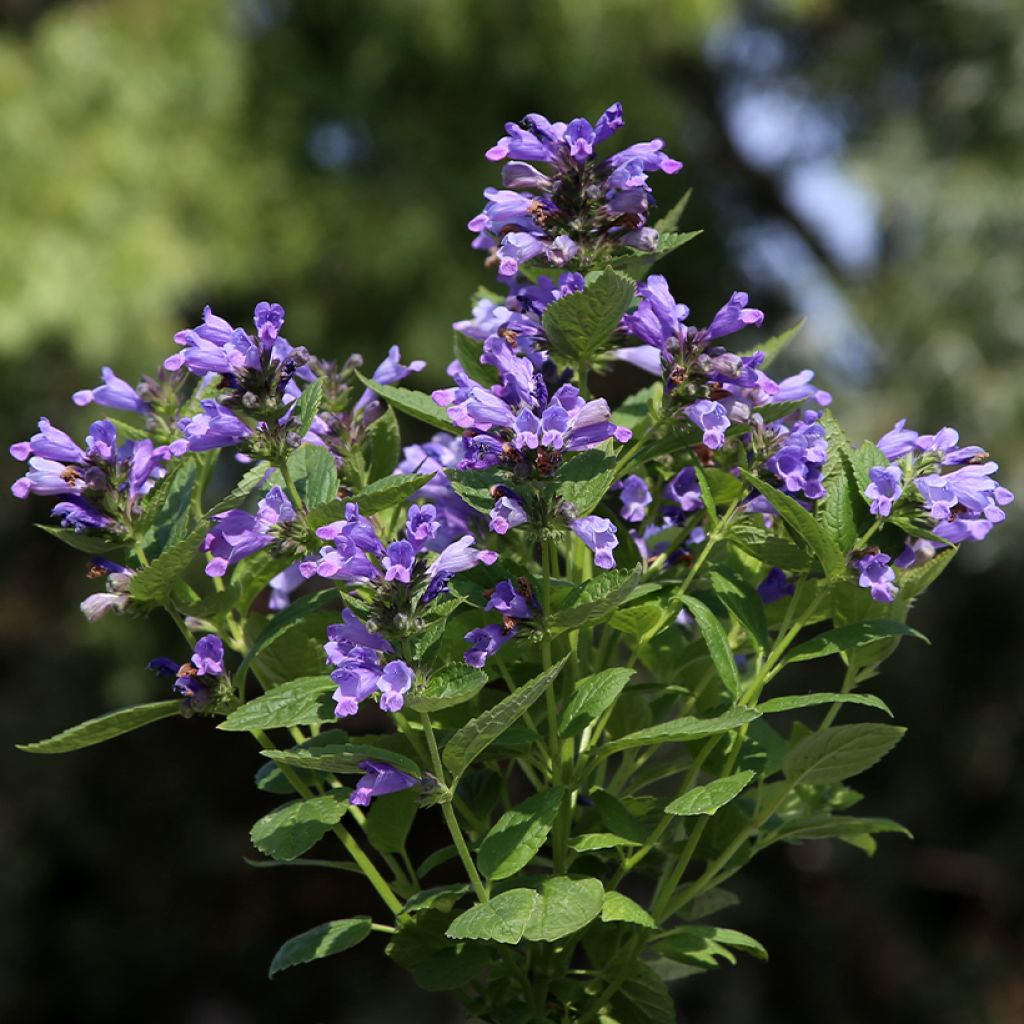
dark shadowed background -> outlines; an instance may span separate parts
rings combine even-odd
[[[450,355],[450,322],[467,314],[472,289],[488,280],[464,226],[497,173],[482,157],[507,121],[535,109],[562,120],[624,102],[626,143],[661,135],[686,170],[656,185],[663,207],[694,187],[684,226],[707,233],[662,264],[676,292],[704,322],[735,288],[749,291],[772,333],[808,316],[790,364],[815,366],[854,438],[876,437],[902,415],[923,432],[950,423],[993,452],[1011,489],[1024,491],[1024,10],[1018,0],[763,0],[546,0],[542,2],[221,0],[7,1],[0,3],[0,414],[6,443],[29,436],[40,414],[80,431],[90,418],[67,400],[108,362],[130,380],[170,352],[172,331],[197,322],[203,304],[242,324],[260,298],[286,305],[288,338],[331,357],[360,350],[372,366],[389,343],[431,363],[419,383],[437,387]],[[458,1019],[448,1000],[416,991],[372,939],[351,953],[266,980],[266,965],[282,939],[329,918],[373,911],[372,892],[357,879],[331,871],[247,868],[249,825],[274,803],[249,784],[259,759],[250,741],[200,720],[164,722],[105,746],[60,758],[29,757],[12,747],[124,703],[164,696],[143,664],[155,654],[184,655],[167,624],[109,618],[89,628],[76,607],[88,591],[82,558],[30,527],[43,506],[11,499],[0,503],[4,555],[0,618],[5,668],[0,707],[0,1020],[89,1024],[354,1024]],[[962,557],[915,613],[934,646],[904,644],[876,685],[910,734],[897,751],[862,779],[866,812],[901,819],[918,839],[883,838],[875,861],[833,841],[770,851],[735,887],[743,902],[722,917],[768,944],[773,959],[686,980],[676,989],[682,1020],[694,1024],[1019,1024],[1024,1018],[1024,791],[1020,516]],[[439,825],[426,814],[416,840],[428,848]]]

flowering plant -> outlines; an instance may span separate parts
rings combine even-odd
[[[878,833],[906,831],[892,821],[851,812],[861,797],[847,782],[889,752],[903,735],[882,699],[862,690],[903,637],[921,637],[905,622],[913,602],[940,574],[961,544],[983,539],[1011,500],[987,454],[948,428],[922,435],[900,423],[874,443],[851,444],[809,371],[777,381],[768,371],[793,331],[762,342],[731,337],[764,321],[739,291],[702,328],[651,265],[695,236],[676,231],[686,200],[652,225],[649,174],[680,171],[658,140],[598,155],[623,122],[617,103],[594,123],[527,116],[486,153],[503,175],[469,226],[498,276],[498,291],[480,291],[470,319],[457,323],[450,386],[427,395],[398,385],[424,363],[403,364],[397,347],[368,378],[357,355],[336,364],[284,339],[282,306],[260,302],[251,334],[207,310],[157,374],[134,387],[104,368],[102,385],[72,398],[117,412],[92,424],[82,445],[46,420],[10,453],[28,465],[13,494],[56,497],[50,533],[91,557],[89,573],[100,588],[81,604],[87,618],[166,612],[182,633],[181,651],[149,662],[173,697],[109,713],[22,749],[53,754],[92,745],[168,717],[253,735],[264,760],[255,785],[286,800],[253,825],[251,841],[269,861],[359,872],[380,896],[382,918],[331,919],[284,943],[269,973],[343,951],[377,933],[423,989],[455,991],[473,1016],[493,1023],[673,1021],[667,981],[765,951],[754,937],[714,924],[714,913],[736,901],[725,883],[766,847],[833,837],[873,853]],[[643,369],[654,381],[613,410],[590,390],[621,361]],[[785,668],[810,659],[831,659],[836,683],[813,693],[787,691]],[[416,864],[406,842],[417,815],[441,815],[450,841]],[[431,427],[430,441],[401,447],[396,411]],[[342,860],[305,856],[336,841]]]

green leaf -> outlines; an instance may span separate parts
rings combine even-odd
[[[493,508],[496,500],[492,494],[492,488],[501,485],[507,485],[509,477],[500,470],[492,468],[479,470],[446,470],[445,474],[457,494],[468,504],[479,512],[486,514]]]
[[[685,595],[680,599],[693,615],[699,627],[718,675],[727,691],[736,699],[740,696],[742,685],[734,656],[725,631],[718,619],[704,603],[690,595]]]
[[[610,793],[602,789],[595,789],[589,794],[605,827],[612,833],[638,845],[648,838],[649,830],[623,803]]]
[[[406,706],[415,711],[431,712],[458,705],[472,699],[487,684],[487,674],[479,669],[472,668],[464,663],[458,662],[449,664],[430,680],[422,690],[410,693],[406,698]]]
[[[41,524],[33,524],[38,528],[61,541],[74,549],[88,554],[101,555],[108,555],[112,552],[120,550],[126,547],[128,542],[109,539],[106,534],[84,532]]]
[[[681,217],[687,206],[692,195],[692,188],[689,188],[683,195],[654,225],[655,230],[661,233],[677,231]]]
[[[303,444],[288,457],[288,469],[294,483],[309,509],[313,509],[337,498],[338,490],[338,480],[337,469],[334,457],[326,447],[319,445]]]
[[[323,608],[338,598],[337,592],[331,589],[309,594],[293,602],[288,608],[276,613],[250,647],[238,669],[238,676],[245,672],[259,654],[285,633],[299,625],[306,617]]]
[[[612,419],[615,424],[629,429],[635,432],[639,426],[647,421],[650,416],[660,408],[663,391],[663,385],[658,381],[636,392],[623,401],[613,412]]]
[[[526,928],[541,898],[535,891],[519,888],[506,891],[485,902],[477,904],[455,918],[445,932],[450,939],[468,939],[489,940],[507,944],[517,944],[523,937]]]
[[[894,833],[913,838],[911,832],[899,823],[885,818],[863,818],[825,814],[821,814],[786,822],[760,839],[758,845],[761,849],[778,841],[792,842],[797,840],[838,839],[847,841],[881,833]]]
[[[275,955],[269,969],[269,977],[291,967],[345,951],[363,941],[371,933],[371,919],[367,916],[328,922],[294,937],[283,944]]]
[[[738,949],[762,960],[768,960],[768,953],[764,946],[757,940],[745,933],[732,929],[706,925],[688,925],[674,930],[671,934],[658,943],[658,948],[672,956],[674,952],[686,954],[702,950],[721,954],[721,946]],[[732,962],[736,962],[732,956],[726,956]]]
[[[684,816],[693,815],[711,815],[738,796],[754,777],[755,772],[747,770],[714,780],[704,785],[694,787],[685,794],[669,803],[665,808],[665,813]]]
[[[756,646],[762,651],[767,651],[771,644],[763,602],[757,592],[737,575],[723,568],[712,570],[709,575],[715,595],[729,610]]]
[[[767,565],[794,572],[801,572],[811,568],[812,563],[808,555],[800,548],[789,541],[766,532],[763,527],[748,523],[736,523],[731,526],[727,535],[729,541]]]
[[[378,760],[389,764],[409,774],[418,776],[422,774],[420,767],[408,757],[388,749],[376,746],[352,743],[341,746],[326,754],[313,749],[297,748],[287,751],[275,750],[262,750],[261,754],[276,763],[295,768],[341,774],[362,774],[361,762],[367,760]]]
[[[524,937],[530,941],[554,942],[585,927],[601,913],[605,891],[600,881],[595,878],[572,879],[564,876],[553,876],[545,879],[542,883],[539,902],[535,906],[524,931]]]
[[[633,840],[608,832],[601,832],[597,833],[587,833],[570,840],[569,847],[577,853],[582,853],[622,847],[634,847],[640,845],[639,841]]]
[[[637,960],[632,966],[627,980],[610,1002],[614,1024],[676,1024],[677,1018],[674,1002],[665,983],[647,963]]]
[[[562,713],[558,733],[564,738],[572,737],[581,733],[589,722],[596,720],[606,709],[612,705],[635,673],[634,669],[624,668],[611,668],[586,677],[576,684],[576,690]]]
[[[377,851],[387,853],[400,853],[404,850],[406,841],[418,808],[418,797],[416,791],[412,789],[375,798],[366,818],[365,831],[368,840]]]
[[[865,441],[853,452],[851,461],[853,470],[861,493],[865,490],[870,483],[870,469],[874,467],[886,467],[890,465],[890,461],[872,441]]]
[[[589,282],[583,291],[570,294],[549,304],[543,314],[543,326],[552,351],[574,362],[593,362],[596,356],[607,347],[635,295],[635,284],[628,276],[608,269]]]
[[[646,928],[655,929],[657,924],[648,912],[641,906],[631,899],[618,892],[604,892],[601,913],[601,920],[605,922],[622,922],[639,925]]]
[[[296,679],[280,685],[248,702],[230,713],[217,727],[224,731],[246,732],[256,729],[261,730],[331,722],[335,720],[333,701],[331,697],[336,685],[329,676],[314,676]]]
[[[576,517],[588,516],[594,510],[607,493],[616,476],[617,461],[611,451],[612,442],[605,442],[602,446],[574,455],[560,470],[558,478],[558,494],[575,508]]]
[[[706,718],[690,716],[652,726],[629,734],[600,747],[599,752],[602,757],[635,747],[653,745],[670,742],[686,742],[737,729],[761,716],[761,711],[741,706],[734,707],[719,715]]]
[[[482,840],[477,855],[478,868],[484,876],[496,880],[510,877],[527,866],[546,841],[557,815],[565,790],[559,786],[534,795],[503,814]]]
[[[469,377],[486,388],[498,383],[500,378],[495,366],[480,362],[483,351],[482,344],[456,331],[453,341],[454,356],[458,360]]]
[[[938,553],[932,558],[918,566],[914,566],[901,572],[898,579],[899,589],[897,600],[904,607],[932,584],[947,567],[957,552],[957,548],[948,548]]]
[[[207,517],[241,507],[249,496],[266,481],[270,467],[267,462],[261,461],[249,468],[229,494],[207,511]]]
[[[797,323],[787,330],[752,347],[741,353],[741,355],[751,355],[757,352],[762,352],[765,356],[764,362],[760,365],[763,370],[768,368],[802,329],[806,321],[802,317]]]
[[[758,710],[765,714],[788,711],[817,705],[837,703],[853,703],[871,707],[882,711],[892,718],[894,714],[881,698],[868,694],[846,693],[812,693],[808,694],[776,697],[758,704]]]
[[[491,961],[491,955],[486,946],[468,942],[457,946],[451,946],[441,949],[412,969],[412,976],[418,986],[426,991],[455,991],[479,977]]]
[[[449,740],[445,746],[443,754],[444,763],[456,778],[496,739],[528,709],[556,678],[567,660],[567,656],[556,664],[516,690],[496,705],[462,726]]]
[[[325,795],[290,802],[270,812],[255,823],[250,832],[251,841],[259,851],[279,861],[292,860],[306,852],[335,825],[340,821],[347,808],[346,800],[349,790],[337,790]]]
[[[428,473],[414,473],[401,475],[386,476],[363,488],[353,500],[358,503],[360,512],[364,515],[369,516],[402,504],[417,491],[432,479],[434,474]]]
[[[175,586],[199,553],[200,545],[209,528],[208,523],[204,521],[182,539],[169,547],[148,566],[141,569],[132,576],[128,585],[129,594],[137,601],[155,604],[166,604]]]
[[[104,742],[153,722],[180,714],[182,701],[178,700],[164,701],[126,707],[78,724],[47,739],[26,744],[17,745],[17,749],[33,753],[48,754],[65,753]]]
[[[572,592],[564,605],[550,617],[549,624],[552,629],[574,629],[606,618],[635,590],[643,575],[643,566],[638,564],[631,569],[622,569],[599,573],[596,577],[580,586]]]
[[[899,742],[906,730],[901,727],[876,724],[856,724],[833,727],[811,733],[791,747],[783,760],[783,774],[794,784],[826,784],[842,781],[871,767],[883,757]]]
[[[443,409],[436,404],[430,396],[423,393],[391,385],[382,384],[365,377],[357,372],[357,376],[364,385],[386,401],[395,409],[431,426],[435,431],[443,431],[447,433],[455,433],[455,428]]]
[[[901,622],[885,619],[877,619],[854,623],[824,632],[790,650],[784,659],[785,663],[809,660],[836,654],[860,647],[888,637],[907,636],[927,641],[922,634]]]
[[[300,438],[305,436],[309,430],[315,417],[319,411],[322,402],[324,386],[324,378],[318,376],[314,381],[306,385],[293,408],[296,421],[296,430]]]
[[[363,444],[363,455],[367,467],[368,478],[371,482],[391,476],[401,456],[401,437],[397,419],[393,410],[389,406],[383,414],[371,423],[365,434]]]
[[[792,497],[740,467],[738,471],[743,480],[762,494],[775,509],[786,523],[794,537],[802,541],[811,550],[828,576],[841,576],[845,571],[845,560],[842,551],[812,515]]]
[[[859,492],[852,464],[853,453],[845,433],[829,410],[825,410],[821,420],[826,432],[828,455],[824,470],[825,497],[818,503],[817,515],[828,535],[836,541],[844,552],[850,551],[854,546],[861,531],[861,521],[866,520],[868,509]]]

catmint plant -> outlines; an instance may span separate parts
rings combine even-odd
[[[655,221],[651,177],[681,171],[659,140],[613,149],[624,120],[616,103],[594,122],[527,116],[486,153],[502,173],[469,226],[496,279],[458,324],[449,385],[426,395],[402,382],[424,367],[393,349],[371,374],[357,355],[323,359],[284,338],[285,309],[260,301],[250,327],[236,327],[207,309],[153,376],[134,386],[104,368],[101,385],[72,399],[109,410],[79,441],[46,420],[10,454],[28,465],[13,494],[52,502],[50,533],[84,554],[97,590],[81,603],[85,616],[168,614],[181,634],[175,650],[153,651],[152,702],[108,713],[23,749],[43,754],[76,750],[170,717],[179,730],[213,728],[252,735],[256,786],[267,795],[269,812],[252,826],[251,841],[268,862],[358,871],[380,899],[375,915],[339,920],[329,898],[309,930],[282,944],[270,974],[371,941],[429,991],[452,991],[474,1019],[501,1024],[674,1021],[670,981],[765,951],[757,939],[716,923],[716,913],[735,902],[729,880],[767,847],[833,838],[873,853],[877,835],[906,829],[862,810],[849,781],[890,752],[903,735],[882,698],[864,689],[903,638],[922,639],[906,621],[913,604],[964,544],[983,540],[1014,497],[995,480],[996,462],[947,426],[929,435],[898,423],[874,442],[851,443],[809,370],[779,380],[772,366],[793,331],[767,338],[763,315],[737,290],[705,325],[651,266],[694,236],[677,230],[686,200]],[[613,409],[600,389],[623,361],[649,374],[651,383]],[[436,819],[437,849],[413,858],[407,839],[415,818]],[[818,690],[793,689],[788,666],[818,659]],[[396,412],[428,426],[431,438],[402,447]]]

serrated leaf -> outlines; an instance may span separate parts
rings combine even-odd
[[[113,552],[121,550],[127,547],[127,542],[109,538],[106,534],[86,532],[40,524],[33,524],[38,528],[61,541],[74,549],[88,554],[101,555],[108,555]]]
[[[556,787],[536,794],[504,813],[483,839],[477,853],[477,862],[480,872],[486,877],[497,880],[510,877],[527,866],[546,841],[557,815],[565,791],[563,787]]]
[[[658,943],[659,947],[675,945],[678,950],[685,950],[688,942],[693,939],[696,943],[707,943],[737,949],[762,960],[768,960],[768,953],[763,944],[751,936],[738,930],[708,925],[687,925],[673,931],[672,935]]]
[[[489,940],[507,944],[516,944],[520,941],[537,905],[540,901],[540,896],[532,890],[520,888],[506,891],[485,902],[477,904],[453,919],[445,934],[452,939],[466,939]]]
[[[390,476],[393,472],[401,456],[401,437],[397,419],[392,409],[388,407],[380,416],[371,423],[365,434],[363,444],[363,454],[367,469],[367,480],[371,482]]]
[[[897,822],[884,818],[862,818],[824,814],[820,814],[786,822],[759,840],[759,846],[763,848],[775,842],[782,841],[790,842],[795,840],[838,839],[849,841],[858,837],[884,833],[901,834],[913,839],[911,832]]]
[[[338,594],[333,590],[322,590],[305,596],[295,601],[287,608],[275,614],[249,648],[238,670],[239,677],[249,667],[259,654],[287,632],[300,624],[306,617],[324,608],[330,603],[337,600]]]
[[[890,465],[890,461],[872,441],[865,441],[853,451],[851,463],[861,494],[870,483],[870,469],[874,467],[885,467]]]
[[[767,369],[797,335],[807,321],[802,317],[798,322],[788,329],[744,351],[741,355],[752,355],[756,352],[762,352],[765,357],[760,369]]]
[[[636,731],[599,747],[600,756],[606,756],[629,748],[672,742],[686,742],[737,729],[761,716],[760,710],[739,706],[718,715],[710,717],[689,716]]]
[[[840,703],[853,703],[871,707],[882,711],[892,718],[893,713],[885,702],[878,697],[870,694],[846,693],[811,693],[801,695],[783,696],[769,699],[758,704],[758,710],[765,714],[782,712],[825,704]]]
[[[634,669],[622,668],[611,668],[586,677],[577,683],[575,691],[562,713],[558,733],[564,738],[575,736],[582,732],[588,723],[597,719],[606,709],[612,705],[635,673]]]
[[[767,565],[789,571],[802,572],[812,567],[812,560],[803,550],[791,542],[768,533],[762,527],[747,523],[736,523],[730,527],[727,537],[729,541]]]
[[[408,474],[388,476],[378,480],[364,488],[352,500],[358,503],[360,512],[364,515],[369,516],[405,503],[412,495],[433,478],[433,473],[414,473]]]
[[[307,851],[335,825],[340,821],[347,808],[346,798],[349,791],[345,790],[305,799],[292,801],[272,811],[257,821],[250,831],[250,838],[254,846],[261,852],[279,861],[288,861],[300,856]]]
[[[508,476],[498,469],[466,470],[456,470],[446,470],[445,475],[455,492],[469,505],[477,511],[486,514],[493,508],[496,500],[492,495],[492,488],[499,485],[508,485]]]
[[[676,1024],[677,1017],[674,1003],[665,983],[646,962],[637,960],[632,966],[627,980],[610,1002],[614,1021],[618,1024]]]
[[[437,674],[431,678],[423,689],[409,694],[406,698],[406,706],[415,711],[431,712],[458,705],[472,699],[487,684],[487,674],[479,669],[475,669],[463,663],[453,663],[446,666]]]
[[[269,969],[269,977],[291,967],[345,951],[362,941],[371,933],[371,920],[368,916],[333,921],[320,925],[289,940],[283,944],[275,955]]]
[[[602,572],[573,591],[563,606],[550,617],[549,624],[552,629],[575,629],[593,622],[606,619],[636,589],[643,575],[642,564],[631,568]]]
[[[48,754],[65,753],[107,741],[151,723],[180,714],[182,702],[178,700],[168,700],[123,708],[73,726],[47,739],[30,743],[17,745],[17,749],[33,753]]]
[[[691,595],[684,595],[681,599],[682,603],[693,615],[699,627],[715,668],[728,693],[735,699],[740,696],[742,685],[732,649],[729,643],[727,634],[716,616],[705,604]]]
[[[348,743],[328,753],[320,753],[314,749],[296,748],[288,751],[274,750],[262,750],[261,754],[276,763],[296,768],[340,774],[362,773],[361,763],[366,760],[377,760],[390,764],[411,775],[419,775],[423,773],[418,765],[408,757],[386,748],[366,744]]]
[[[259,462],[247,470],[234,488],[219,502],[212,507],[206,514],[210,516],[241,507],[249,496],[262,484],[268,482],[268,474],[272,472],[268,462]]]
[[[799,538],[813,553],[828,576],[841,576],[845,570],[845,560],[842,551],[811,514],[789,495],[740,467],[738,471],[744,481],[763,495],[786,523],[794,537]]]
[[[217,727],[222,730],[240,732],[316,724],[334,721],[334,705],[331,695],[336,687],[330,676],[313,676],[300,678],[284,683],[257,697],[231,712]]]
[[[494,706],[461,727],[448,741],[443,752],[444,764],[458,778],[472,762],[531,706],[554,681],[567,660],[567,656],[556,664],[519,688]]]
[[[818,504],[818,517],[828,535],[836,541],[844,552],[853,548],[861,531],[861,521],[866,518],[868,510],[859,492],[852,464],[852,450],[845,433],[829,410],[825,410],[821,420],[826,432],[828,456],[824,467],[824,483],[826,495]]]
[[[593,362],[595,357],[607,347],[635,295],[635,284],[629,277],[615,271],[609,270],[601,273],[587,284],[583,291],[569,294],[549,304],[543,314],[542,323],[552,351],[575,361]]]
[[[762,651],[767,651],[771,644],[763,602],[755,590],[739,577],[722,568],[711,570],[709,576],[716,597],[725,605],[753,642]]]
[[[383,399],[395,409],[434,428],[434,430],[453,434],[456,429],[443,409],[435,403],[431,397],[423,393],[391,385],[382,384],[365,377],[357,372],[357,376],[364,385]]]
[[[324,385],[324,378],[319,377],[306,385],[293,407],[298,437],[304,437],[309,430],[315,417],[319,411],[322,402]]]
[[[313,509],[335,499],[338,493],[338,481],[337,468],[334,457],[328,449],[321,445],[303,444],[288,456],[288,470],[296,487],[303,498],[308,509]]]
[[[130,579],[128,588],[130,596],[141,603],[166,604],[185,571],[199,554],[199,549],[209,527],[205,520],[182,539],[168,548],[148,566],[138,570]]]
[[[616,476],[617,460],[612,454],[612,442],[605,442],[602,446],[574,455],[560,470],[558,478],[558,495],[573,507],[577,518],[588,516],[606,495]]]
[[[456,946],[449,946],[438,951],[412,969],[412,976],[417,985],[426,991],[453,991],[476,979],[490,962],[491,956],[486,946],[469,942]]]
[[[653,929],[657,927],[656,923],[647,910],[631,899],[618,892],[605,892],[601,912],[601,920],[605,922],[623,922]]]
[[[716,811],[737,797],[754,777],[755,772],[747,770],[714,780],[704,785],[694,787],[685,794],[669,803],[665,808],[665,813],[682,816],[697,815],[714,815]]]
[[[530,941],[554,942],[583,928],[601,913],[605,889],[597,878],[574,879],[563,876],[545,878],[542,884],[539,901],[535,906],[524,931],[524,938]]]
[[[784,659],[785,663],[809,660],[836,654],[863,646],[882,639],[900,636],[908,636],[927,641],[924,635],[901,622],[885,619],[876,619],[854,623],[824,632],[790,650]]]
[[[947,548],[919,566],[914,566],[901,572],[898,579],[899,587],[897,602],[905,606],[932,584],[947,567],[957,552],[957,548]]]
[[[843,781],[873,766],[899,742],[906,730],[901,727],[876,724],[856,724],[832,727],[809,734],[790,748],[783,760],[782,770],[787,779],[796,784],[825,784]]]

